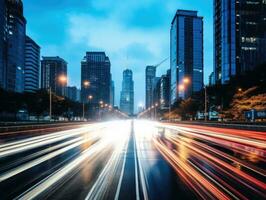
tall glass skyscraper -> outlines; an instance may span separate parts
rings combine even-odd
[[[30,38],[31,37],[26,36],[25,51],[25,91],[28,92],[33,92],[39,89],[40,71],[40,46],[34,41]]]
[[[156,76],[156,67],[154,66],[148,66],[146,67],[145,76],[145,91],[146,105],[146,109],[147,109],[152,106],[153,100],[153,80]]]
[[[3,1],[1,0],[0,3],[0,50],[0,86],[7,90],[18,92],[24,92],[24,67],[25,59],[24,54],[25,48],[26,26],[26,21],[23,15],[23,4],[21,0],[9,0]]]
[[[87,52],[86,55],[81,62],[81,98],[82,102],[89,102],[93,104],[98,105],[101,101],[105,104],[110,104],[110,93],[111,75],[110,71],[111,67],[110,59],[106,56],[105,52]]]
[[[215,49],[214,54],[215,61],[214,66],[214,74],[216,83],[220,83],[224,84],[228,82],[230,78],[239,74],[242,74],[253,69],[257,65],[266,61],[265,51],[266,43],[266,0],[254,0],[250,1],[244,0],[214,0],[214,45]]]
[[[133,115],[134,113],[134,87],[133,74],[131,70],[129,69],[127,69],[123,71],[123,76],[122,89],[120,99],[120,107],[121,111],[122,111],[130,115]]]
[[[63,59],[57,56],[55,57],[42,57],[41,64],[41,87],[47,89],[51,88],[53,92],[60,96],[66,96],[67,94],[67,62]],[[60,79],[63,77],[65,80]]]
[[[197,15],[197,11],[181,10],[177,10],[171,24],[170,37],[170,56],[171,78],[171,86],[170,84],[171,92],[170,90],[171,96],[170,103],[173,104],[179,99],[184,99],[190,97],[193,93],[201,90],[203,86],[203,18],[198,16]],[[185,86],[183,80],[185,79],[190,80]],[[184,87],[180,91],[179,86],[184,84]]]

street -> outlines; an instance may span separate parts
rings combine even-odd
[[[70,129],[44,134],[28,134],[24,136],[0,140],[0,199],[113,199],[126,200],[135,199],[257,199],[266,199],[266,162],[266,139],[265,132],[248,131],[191,125],[179,125],[140,120],[126,120],[83,125]]]

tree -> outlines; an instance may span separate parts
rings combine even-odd
[[[252,109],[259,110],[266,110],[266,93],[261,94],[259,93],[258,92],[258,87],[253,87],[247,90],[237,92],[234,96],[231,104],[229,109],[228,109],[226,113],[230,116],[231,115],[233,119],[238,120],[240,120],[244,119],[244,112]]]

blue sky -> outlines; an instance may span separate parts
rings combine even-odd
[[[41,0],[37,2],[32,0],[24,0],[24,14],[27,20],[27,34],[35,40],[41,47],[41,56],[59,56],[65,59],[68,63],[68,73],[69,85],[75,85],[80,87],[80,62],[86,51],[105,51],[111,61],[111,69],[115,83],[116,104],[119,104],[119,97],[121,89],[122,75],[122,71],[127,68],[132,69],[135,83],[135,108],[140,103],[145,103],[145,69],[146,65],[156,64],[165,58],[169,56],[169,33],[171,21],[177,9],[186,9],[199,11],[199,15],[204,17],[204,51],[205,83],[207,81],[213,65],[213,32],[212,19],[213,13],[212,0],[114,0]],[[166,61],[157,71],[158,76],[166,72],[169,67],[169,61]]]

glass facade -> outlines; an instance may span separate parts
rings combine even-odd
[[[134,87],[133,74],[131,70],[127,69],[123,71],[123,75],[122,88],[120,99],[120,107],[121,111],[126,113],[130,115],[133,115],[134,113]]]
[[[98,105],[100,101],[102,101],[106,104],[110,104],[110,93],[111,75],[110,71],[111,67],[110,59],[106,56],[105,52],[87,52],[85,57],[84,58],[81,62],[81,98],[82,102],[87,102],[92,103],[96,105]],[[89,99],[89,96],[92,96],[92,99]]]
[[[24,71],[25,57],[24,53],[25,49],[26,25],[26,21],[23,15],[23,4],[21,0],[15,1],[1,1],[0,20],[1,21],[0,34],[1,39],[0,43],[0,86],[7,90],[18,92],[24,92]]]
[[[146,109],[147,109],[152,106],[153,92],[153,79],[155,78],[156,74],[156,67],[154,66],[148,66],[146,67],[145,76],[145,91],[146,105]]]
[[[170,103],[173,104],[179,99],[184,99],[190,97],[192,94],[201,90],[203,86],[203,18],[198,16],[197,15],[197,11],[178,10],[173,20],[171,25],[170,36],[170,64],[171,68]],[[187,79],[190,81],[184,86],[184,80]],[[182,85],[182,90],[178,87]]]
[[[214,56],[215,60],[214,67],[214,74],[216,83],[220,83],[224,84],[228,82],[231,77],[244,73],[253,69],[257,65],[265,61],[266,61],[265,55],[266,37],[266,5],[265,0],[255,0],[251,1],[243,0],[235,1],[237,0],[214,0]]]
[[[34,92],[39,89],[39,85],[40,67],[40,49],[39,45],[34,42],[31,38],[27,36],[26,38],[25,55],[25,91],[28,92]]]
[[[67,94],[67,80],[66,81],[61,81],[60,78],[63,77],[67,78],[67,62],[63,59],[57,56],[58,57],[42,57],[41,64],[41,88],[43,88],[47,89],[51,88],[53,92],[57,95],[62,96],[66,96]]]

